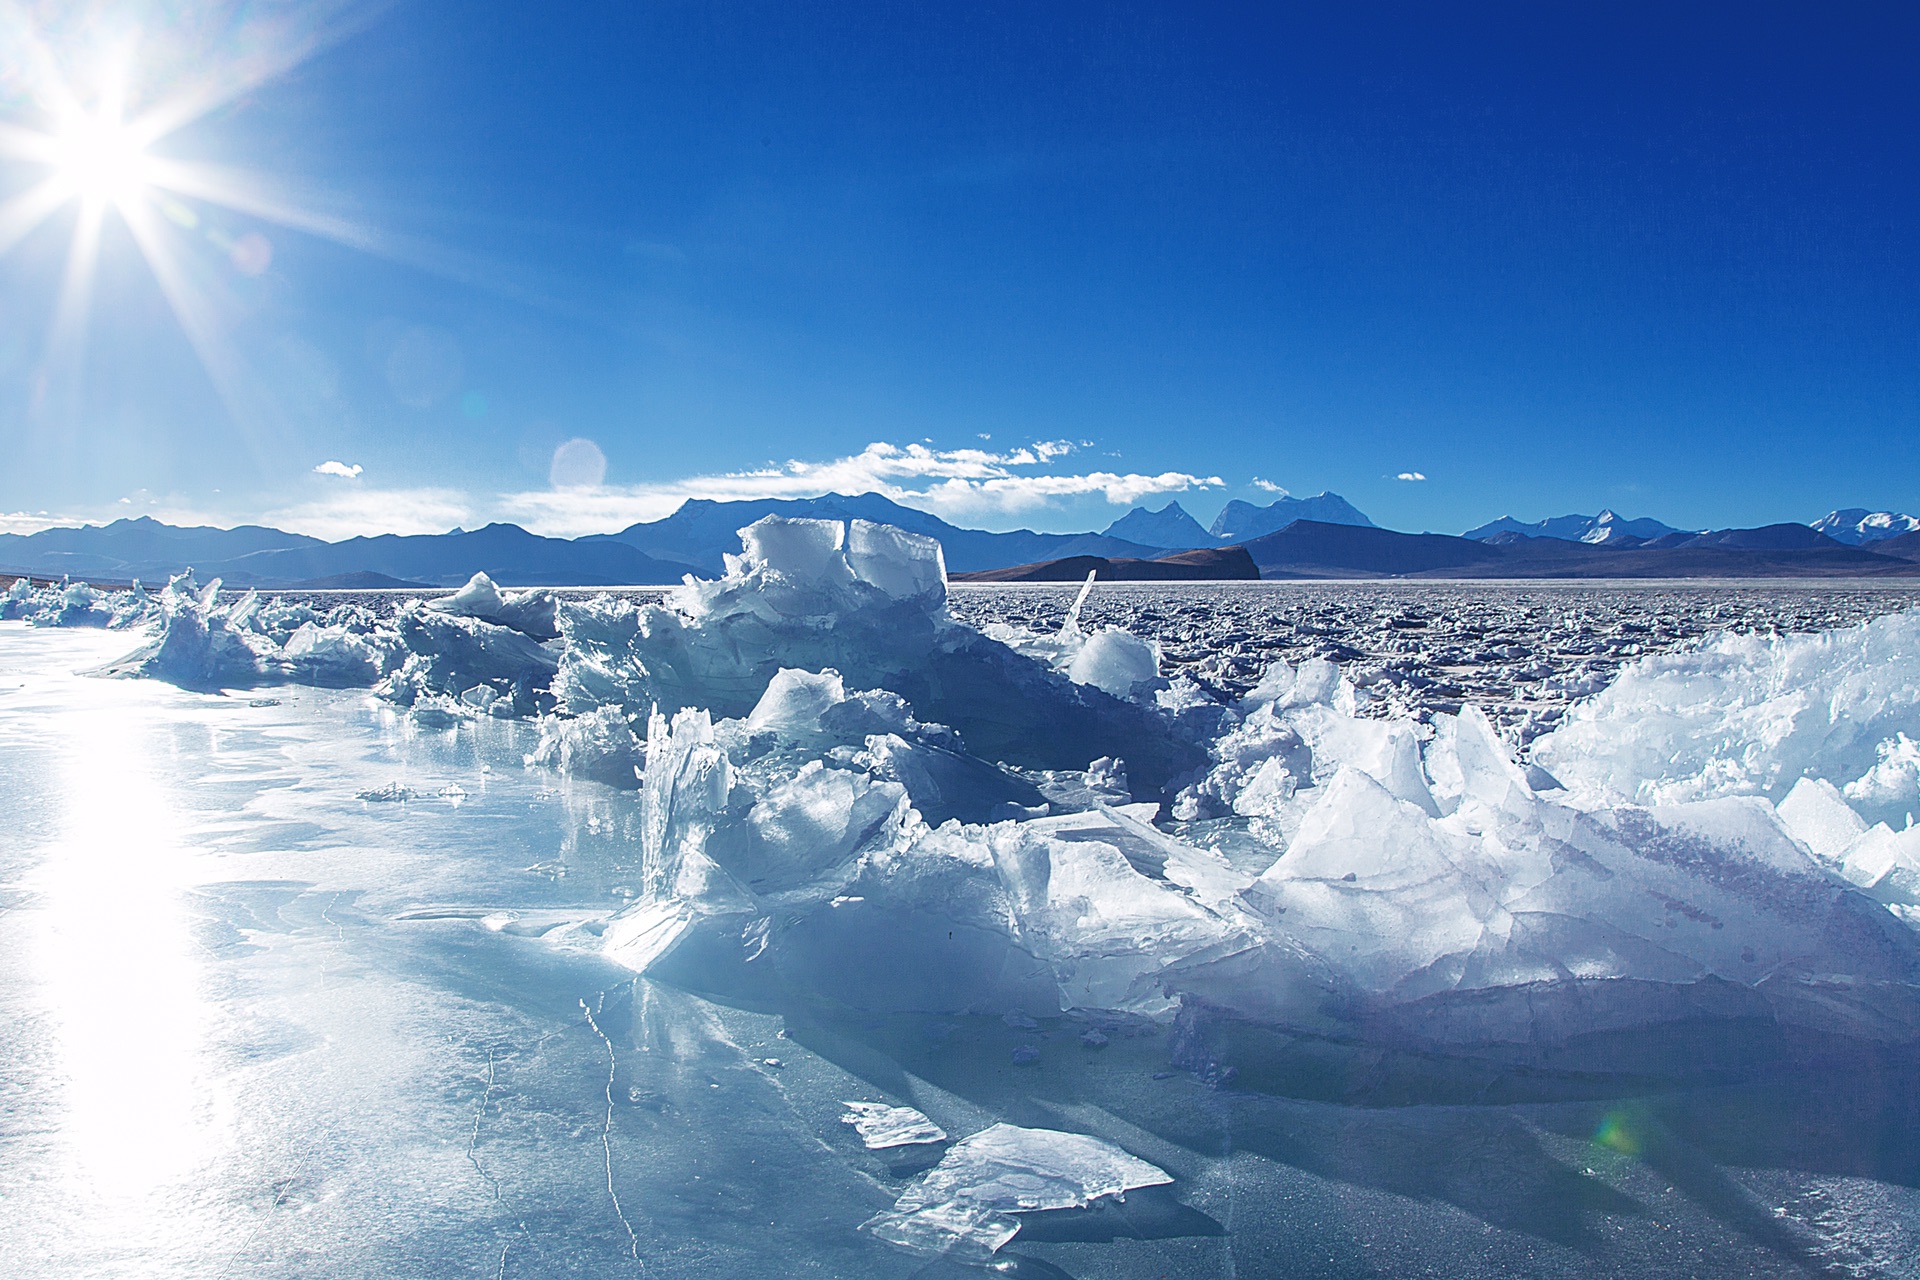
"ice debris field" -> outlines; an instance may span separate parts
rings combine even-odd
[[[75,1043],[125,1058],[137,1093],[139,1050],[102,1031],[57,1030],[76,991],[51,960],[101,926],[84,908],[98,894],[125,963],[140,964],[142,911],[102,874],[197,906],[173,925],[239,967],[195,979],[202,1039],[175,1066],[217,1076],[171,1099],[211,1133],[202,1164],[117,1193],[194,1205],[140,1251],[150,1272],[444,1274],[1279,1275],[1912,1274],[1920,1156],[1920,618],[1900,596],[1833,593],[1813,610],[1879,614],[1808,633],[1708,631],[1631,655],[1524,725],[1452,695],[1410,706],[1416,662],[1364,679],[1324,656],[1223,663],[1111,622],[1107,588],[1082,589],[1040,625],[1029,594],[977,625],[955,614],[937,544],[882,525],[768,518],[746,529],[724,575],[645,600],[500,590],[481,575],[456,594],[392,607],[225,595],[184,575],[154,594],[15,584],[1,599],[0,718],[9,808],[26,822],[0,903],[14,973],[0,993],[27,1036],[0,1059],[27,1123],[0,1136],[0,1197],[56,1223],[86,1216],[88,1144],[111,1151]],[[152,813],[177,815],[172,855],[98,846],[164,823],[91,769],[148,775]],[[127,1258],[69,1225],[24,1274],[69,1275]],[[1412,635],[1449,613],[1434,600],[1373,591]],[[1260,636],[1223,607],[1219,653],[1258,653]],[[150,981],[93,963],[85,1000]],[[1625,609],[1616,649],[1672,622]],[[19,1257],[34,1234],[12,1211],[0,1244]],[[1121,596],[1178,616],[1195,595]],[[315,1045],[360,1044],[314,1074]],[[162,747],[138,768],[124,759],[141,733]],[[298,1093],[304,1118],[274,1112],[274,1090]],[[1508,691],[1550,676],[1518,665]]]

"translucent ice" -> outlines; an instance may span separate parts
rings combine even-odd
[[[871,1218],[862,1229],[913,1252],[977,1260],[989,1257],[1018,1233],[1016,1213],[1084,1207],[1105,1196],[1123,1196],[1126,1191],[1173,1182],[1164,1171],[1099,1138],[1057,1130],[1028,1128],[1000,1123],[956,1143],[936,1166],[907,1188],[890,1211]]]
[[[848,1101],[843,1104],[847,1109],[842,1122],[853,1126],[867,1148],[875,1150],[943,1142],[947,1140],[948,1133],[915,1108],[862,1101]]]
[[[278,645],[248,626],[256,602],[249,597],[227,608],[218,604],[219,579],[199,588],[189,571],[173,578],[161,595],[159,630],[149,642],[104,670],[106,674],[152,677],[190,688],[244,687],[285,676]]]
[[[643,765],[642,748],[623,706],[617,704],[597,707],[581,715],[543,717],[540,722],[541,738],[528,763],[553,767],[574,776],[628,789],[638,787]],[[416,700],[412,713],[419,718],[423,703]]]

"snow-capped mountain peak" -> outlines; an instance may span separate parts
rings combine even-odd
[[[1879,541],[1920,530],[1920,519],[1908,514],[1885,511],[1870,511],[1865,508],[1838,509],[1812,523],[1811,527],[1845,544],[1857,546]]]

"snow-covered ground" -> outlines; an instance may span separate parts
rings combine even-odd
[[[0,850],[0,1253],[21,1276],[162,1275],[1484,1276],[1909,1274],[1919,1251],[1920,854],[1906,817],[1920,793],[1920,620],[1866,594],[1504,596],[1330,588],[966,596],[952,609],[928,546],[870,527],[777,521],[756,527],[728,577],[644,606],[498,592],[482,581],[429,609],[314,611],[308,602],[220,598],[179,583],[151,601],[15,591],[0,629],[0,797],[16,826]],[[1401,706],[1322,660],[1205,669],[1206,660],[1367,635],[1393,663],[1528,642],[1569,655],[1573,617],[1593,618],[1595,663],[1653,649],[1519,756],[1475,707]],[[1797,637],[1727,636],[1675,653],[1702,616],[1755,629],[1766,608]],[[984,632],[954,618],[1004,598]]]

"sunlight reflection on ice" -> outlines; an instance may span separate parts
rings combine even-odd
[[[200,949],[192,935],[186,890],[193,855],[182,841],[180,817],[155,772],[150,731],[103,698],[101,704],[61,719],[61,832],[35,878],[42,908],[34,950],[55,1029],[64,1108],[58,1137],[69,1151],[72,1202],[97,1204],[119,1231],[154,1242],[202,1228],[175,1192],[214,1156],[226,1089],[205,1059],[209,1026]]]

